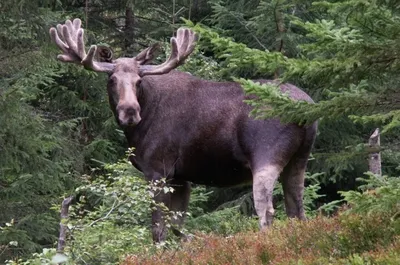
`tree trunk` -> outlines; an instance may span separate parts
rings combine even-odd
[[[127,6],[125,12],[125,50],[131,52],[133,52],[134,38],[134,24],[135,24],[133,8],[131,6]]]
[[[380,176],[382,175],[381,164],[381,156],[380,151],[369,154],[369,160],[368,158],[369,164],[369,171],[370,171],[375,174]],[[379,150],[380,148],[380,134],[379,129],[378,127],[370,137],[368,143],[370,148]]]
[[[285,53],[284,50],[284,44],[283,37],[286,31],[285,25],[284,22],[284,16],[281,9],[280,8],[280,1],[277,1],[274,12],[275,16],[276,30],[278,35],[279,41],[277,44],[277,51],[283,54]],[[274,74],[274,78],[276,79],[279,78],[279,69],[277,69]]]

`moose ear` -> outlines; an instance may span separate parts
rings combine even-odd
[[[99,62],[106,62],[111,63],[113,59],[113,52],[110,47],[103,45],[97,45],[95,57]]]
[[[136,61],[138,61],[140,65],[144,65],[149,63],[153,60],[160,48],[160,47],[159,43],[156,43],[142,51],[135,57]]]

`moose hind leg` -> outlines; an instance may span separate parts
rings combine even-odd
[[[283,189],[284,193],[285,207],[288,217],[292,218],[296,217],[302,220],[306,220],[305,216],[303,203],[304,183],[304,177],[308,158],[303,158],[293,157],[283,171],[281,176]]]
[[[303,142],[297,151],[292,157],[289,162],[284,169],[281,177],[285,201],[285,206],[287,215],[292,218],[296,217],[302,220],[306,220],[303,203],[304,185],[305,173],[308,161],[311,151],[313,144],[315,140],[317,129],[317,123],[315,123],[307,128],[306,127],[305,137],[303,140]]]
[[[186,212],[188,208],[189,202],[190,197],[191,187],[190,183],[185,181],[172,181],[171,186],[175,189],[171,195],[171,206],[170,210],[175,212],[179,212],[183,215],[178,215],[172,219],[172,230],[175,235],[181,237],[187,237],[179,230],[181,230],[185,217]]]
[[[273,191],[275,183],[278,178],[281,171],[281,167],[274,165],[268,165],[259,168],[253,169],[253,194],[255,207],[257,214],[259,218],[259,225],[261,230],[262,230],[271,225],[273,220],[274,213],[273,202]]]

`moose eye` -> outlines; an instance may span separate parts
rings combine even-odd
[[[110,77],[112,78],[109,78],[108,83],[109,86],[111,86],[115,84],[116,82],[115,78],[114,77]]]
[[[140,78],[136,83],[136,86],[139,87],[141,85],[142,81]]]

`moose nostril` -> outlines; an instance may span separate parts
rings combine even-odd
[[[129,108],[126,109],[126,115],[131,116],[135,115],[136,111],[134,108],[129,107]]]

